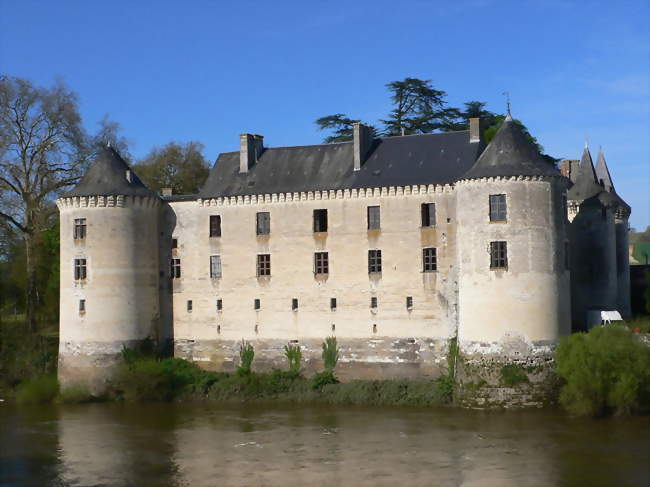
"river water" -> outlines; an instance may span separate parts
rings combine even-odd
[[[600,486],[650,485],[650,418],[576,419],[557,411],[484,412],[443,408],[439,409],[263,405],[221,406],[201,404],[99,404],[21,408],[2,403],[0,407],[0,485],[5,486],[236,486],[396,486]]]

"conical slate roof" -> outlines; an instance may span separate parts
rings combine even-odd
[[[597,162],[595,170],[597,179],[603,185],[605,190],[610,192],[614,190],[612,181],[604,156],[602,149],[600,149],[598,155]]]
[[[604,189],[598,182],[590,153],[588,147],[585,147],[580,163],[575,180],[575,184],[568,191],[567,196],[569,200],[573,200],[582,201],[592,197],[603,191]]]
[[[115,195],[138,196],[158,196],[145,186],[135,173],[116,151],[111,146],[102,149],[86,173],[75,188],[64,195],[65,197],[82,196],[100,196]],[[127,179],[127,171],[130,179]]]
[[[508,116],[490,143],[472,167],[465,174],[461,179],[472,179],[488,177],[535,176],[561,176],[560,172],[543,158],[533,143],[527,139],[519,126]]]

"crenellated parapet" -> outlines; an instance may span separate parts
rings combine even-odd
[[[56,200],[56,204],[60,211],[64,211],[68,209],[89,208],[156,208],[160,206],[161,202],[160,198],[153,196],[111,195],[96,195],[94,196],[80,196],[62,197]]]

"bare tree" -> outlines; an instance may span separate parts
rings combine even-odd
[[[77,182],[83,168],[91,153],[82,127],[76,95],[59,81],[50,88],[35,87],[29,80],[3,76],[0,79],[0,218],[20,232],[24,240],[26,248],[26,324],[29,330],[36,330],[35,313],[37,302],[36,286],[37,250],[39,236],[47,223],[56,213],[55,199],[64,189]]]

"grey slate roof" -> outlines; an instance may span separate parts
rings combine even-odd
[[[483,148],[481,142],[469,143],[469,131],[390,137],[376,140],[360,170],[354,171],[353,142],[309,146],[266,148],[261,155],[259,161],[243,174],[239,174],[239,152],[221,153],[198,197],[211,197],[343,189],[396,186],[418,184],[446,184],[455,182],[471,167]]]
[[[575,179],[574,184],[569,190],[567,194],[568,199],[580,201],[586,200],[602,192],[604,189],[597,181],[596,173],[593,164],[589,149],[585,147]]]
[[[473,166],[463,175],[461,179],[474,179],[488,177],[533,176],[561,176],[559,170],[542,158],[536,146],[528,140],[517,124],[508,116],[492,140]]]
[[[631,208],[617,193],[614,187],[612,180],[602,149],[600,149],[595,170],[598,181],[602,182],[604,189],[612,195],[618,204],[626,208],[627,212],[631,210]]]
[[[108,147],[102,149],[86,173],[74,189],[64,194],[63,197],[82,196],[99,196],[116,195],[139,196],[158,196],[148,189],[129,166],[113,148]],[[131,178],[130,183],[126,178],[126,170],[130,170]]]

